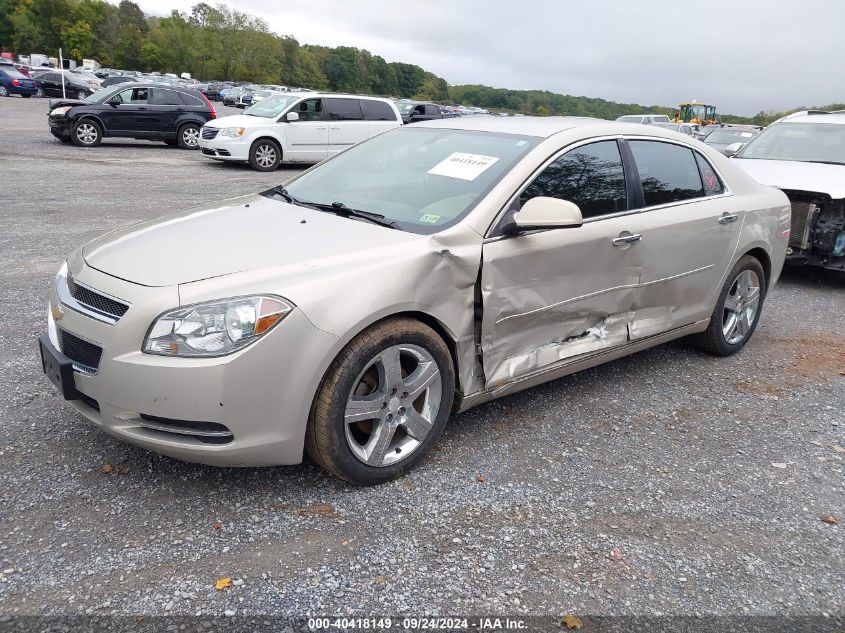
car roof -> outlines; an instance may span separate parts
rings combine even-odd
[[[824,123],[845,124],[845,112],[835,112],[837,113],[821,114],[811,114],[803,116],[798,116],[787,118],[782,122],[797,123]]]
[[[580,117],[505,117],[481,115],[443,119],[415,123],[414,127],[431,127],[488,132],[495,132],[547,138],[561,131],[584,125],[595,124],[602,124],[613,125],[613,122],[594,118]]]

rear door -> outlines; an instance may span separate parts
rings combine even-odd
[[[331,156],[345,149],[370,137],[370,125],[364,119],[360,100],[356,98],[338,97],[329,97],[326,99],[329,124],[329,140],[328,155]]]
[[[39,79],[45,96],[62,97],[62,93],[61,76],[57,73],[43,73]]]
[[[283,116],[278,124],[286,126],[285,135],[287,146],[284,150],[284,160],[295,162],[319,162],[327,157],[329,138],[328,124],[325,113],[324,101],[321,97],[301,100],[288,111],[297,113],[300,118],[296,121],[285,121]]]
[[[643,257],[642,277],[634,308],[634,318],[631,327],[631,339],[638,339],[689,324],[709,317],[736,251],[744,218],[744,211],[737,209],[736,198],[729,193],[712,165],[698,152],[683,145],[664,141],[632,139],[628,142],[642,188],[644,208],[637,218],[634,231],[643,237],[637,246]]]
[[[582,227],[536,231],[514,236],[493,233],[484,241],[481,279],[483,311],[481,340],[484,372],[489,389],[575,357],[622,345],[628,341],[628,330],[640,276],[642,261],[638,244],[626,241],[635,214],[627,214],[632,202],[617,140],[611,139],[589,142],[569,150],[550,161],[516,198],[510,207],[514,211],[529,199],[538,196],[556,197],[579,204],[585,221]]]
[[[177,120],[185,113],[185,107],[179,92],[165,88],[152,88],[150,98],[151,132],[161,136],[176,134]]]
[[[368,124],[368,135],[373,136],[387,130],[398,126],[401,121],[395,110],[390,105],[383,101],[377,100],[361,99],[361,105],[364,118]]]

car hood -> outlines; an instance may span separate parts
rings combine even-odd
[[[342,257],[414,240],[422,236],[290,204],[256,194],[192,209],[185,212],[142,223],[104,235],[85,245],[82,254],[88,265],[104,273],[145,286],[171,286],[234,273],[293,264],[304,264],[326,258]]]
[[[274,119],[270,118],[259,117],[244,115],[229,115],[211,121],[205,124],[207,127],[218,128],[220,129],[230,127],[254,127],[261,124],[270,124],[274,123]]]
[[[87,103],[81,100],[75,99],[64,99],[58,98],[56,99],[51,99],[49,102],[49,111],[61,106],[68,106],[87,105]]]
[[[774,186],[786,190],[811,192],[825,194],[835,199],[845,198],[845,166],[793,161],[753,159],[744,159],[740,158],[735,160],[748,174],[762,184]]]

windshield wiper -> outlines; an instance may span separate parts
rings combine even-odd
[[[263,194],[277,196],[282,198],[288,203],[308,208],[317,209],[317,205],[313,205],[310,203],[305,202],[298,199],[288,192],[283,185],[279,185],[265,192]]]
[[[307,203],[311,206],[320,210],[336,214],[342,217],[350,218],[351,217],[363,219],[375,224],[398,230],[402,230],[398,223],[392,220],[388,220],[384,215],[376,213],[351,208],[340,202],[333,202],[329,204],[317,203]]]

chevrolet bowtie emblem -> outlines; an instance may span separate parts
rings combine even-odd
[[[59,321],[64,315],[64,312],[59,305],[51,305],[51,312],[52,316],[55,321]]]

